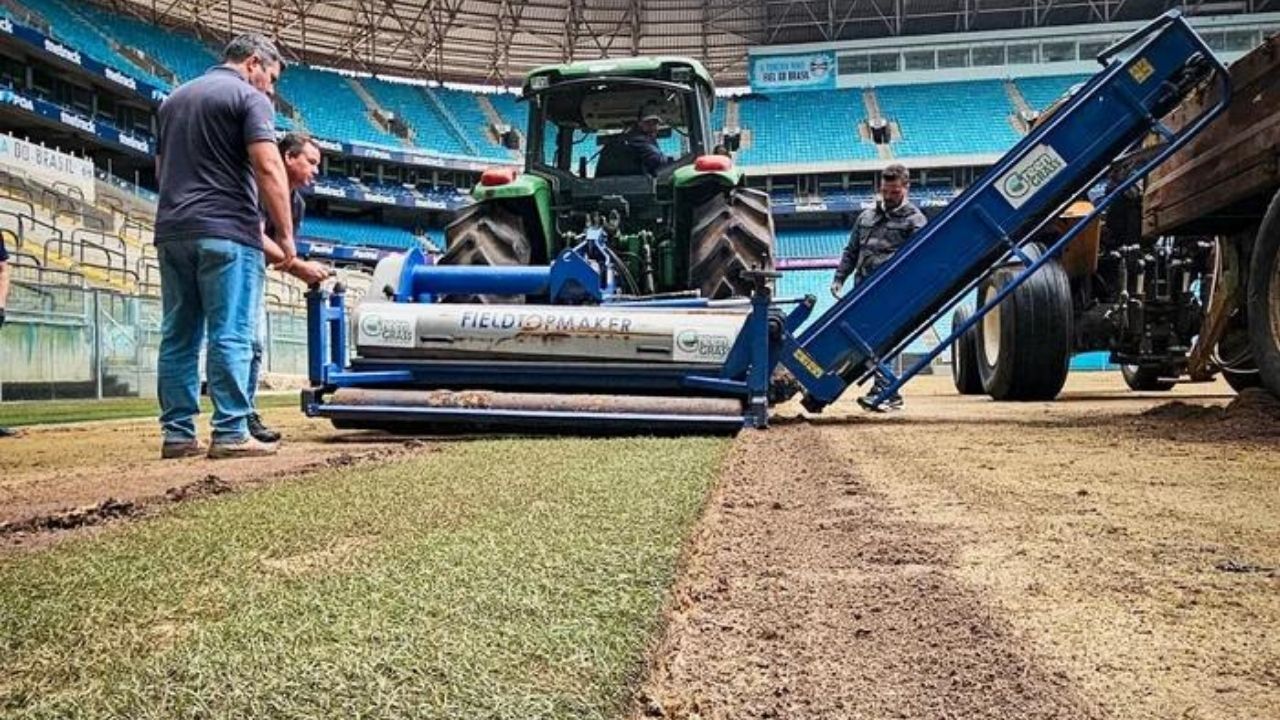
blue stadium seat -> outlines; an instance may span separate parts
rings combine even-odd
[[[78,8],[81,14],[92,21],[104,32],[123,44],[129,45],[144,53],[174,74],[181,83],[200,75],[211,66],[219,62],[218,56],[209,48],[193,37],[177,31],[166,31],[136,19],[114,13],[83,3]]]
[[[835,258],[841,255],[849,237],[850,230],[846,228],[832,228],[830,229],[800,229],[778,230],[776,237],[775,255],[780,258]]]
[[[514,128],[522,133],[526,133],[528,129],[528,103],[524,102],[515,94],[504,92],[499,92],[488,95],[490,102],[501,117]]]
[[[974,81],[882,87],[875,89],[879,105],[888,120],[897,122],[903,137],[891,146],[895,156],[904,158],[943,155],[959,155],[981,153],[1004,153],[1021,138],[1010,122],[1014,109],[1001,80],[981,80]]]
[[[374,247],[395,250],[406,250],[419,246],[418,238],[409,230],[377,223],[321,217],[314,217],[309,215],[304,218],[299,235],[303,238],[333,242],[342,244]]]
[[[1029,105],[1037,111],[1042,111],[1067,92],[1071,87],[1088,79],[1088,75],[1069,75],[1065,76],[1040,77],[1019,79],[1014,82]]]
[[[752,132],[751,146],[739,152],[739,161],[745,165],[763,165],[824,162],[878,158],[875,145],[859,138],[859,125],[867,120],[861,90],[835,90],[824,92],[798,92],[739,99],[740,125]]]
[[[380,129],[368,115],[364,102],[349,85],[346,78],[337,74],[298,65],[289,68],[282,74],[278,90],[301,114],[309,131],[316,136],[327,139],[353,141],[390,146],[401,146],[402,140]]]
[[[462,129],[471,145],[480,157],[503,160],[511,160],[510,154],[490,137],[488,132],[489,120],[481,107],[476,93],[448,88],[440,87],[430,90]]]
[[[101,62],[160,87],[169,87],[167,82],[134,64],[114,49],[109,39],[84,12],[84,2],[69,6],[60,0],[21,0],[21,4],[36,12],[48,23],[55,38]]]
[[[394,113],[414,129],[413,145],[448,154],[467,156],[472,154],[465,146],[457,134],[449,127],[449,123],[436,111],[424,93],[425,89],[419,86],[391,82],[375,78],[371,78],[360,81],[383,108]]]

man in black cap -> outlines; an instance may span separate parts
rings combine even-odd
[[[844,282],[852,274],[855,279],[855,284],[862,281],[890,259],[926,222],[924,214],[908,200],[909,172],[905,166],[896,163],[888,166],[881,172],[880,197],[874,206],[865,210],[859,215],[830,287],[831,294],[839,299]],[[891,410],[902,407],[902,397],[896,393],[883,404]],[[885,386],[878,373],[873,388],[866,398],[874,397]]]

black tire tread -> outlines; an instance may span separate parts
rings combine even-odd
[[[1265,386],[1275,397],[1280,398],[1280,340],[1269,316],[1272,303],[1280,302],[1280,298],[1269,298],[1270,291],[1280,292],[1280,283],[1272,275],[1280,266],[1280,190],[1271,201],[1261,224],[1252,249],[1246,289],[1246,313],[1248,317],[1248,333],[1250,350],[1258,371],[1254,376],[1258,385]]]
[[[980,325],[976,345],[984,391],[994,399],[1005,401],[1044,401],[1054,399],[1065,384],[1073,347],[1072,311],[1070,281],[1060,263],[1053,261],[1044,265],[1004,300],[1001,306],[1001,347],[997,362],[994,366],[986,360]],[[998,270],[983,283],[985,288],[989,282],[1003,288],[1022,267],[1006,267]],[[985,297],[980,288],[979,298]]]
[[[736,188],[728,193],[716,194],[694,210],[690,235],[689,289],[698,289],[704,297],[715,299],[750,295],[751,283],[740,276],[742,271],[751,269],[774,270],[775,229],[767,193],[754,189]]]
[[[1166,375],[1163,368],[1151,366],[1123,365],[1121,369],[1122,376],[1129,388],[1135,391],[1160,392],[1172,390],[1176,382],[1160,379]]]
[[[978,367],[976,328],[971,328],[953,342],[951,349],[952,377],[956,390],[962,395],[978,395],[983,393],[982,382]],[[966,306],[954,310],[951,327],[956,327],[968,320],[972,313]]]
[[[491,203],[476,203],[462,210],[446,228],[447,249],[437,262],[442,265],[489,266],[504,266],[527,265],[531,262],[532,252],[522,218],[499,205]],[[446,295],[441,297],[442,302],[509,303],[523,303],[523,296],[494,295]]]

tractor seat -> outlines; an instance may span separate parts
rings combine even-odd
[[[609,140],[602,148],[596,164],[595,178],[606,177],[640,175],[645,174],[638,155],[622,138]]]

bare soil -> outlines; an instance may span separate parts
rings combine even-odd
[[[1263,393],[1233,396],[1224,385],[1181,386],[1172,393],[1130,393],[1116,374],[1075,375],[1058,403],[1005,404],[953,395],[948,379],[924,378],[910,386],[904,412],[871,416],[845,402],[811,419],[796,411],[769,431],[741,436],[696,535],[632,717],[697,718],[1280,718],[1280,469],[1280,405]]]
[[[285,435],[278,455],[272,457],[213,461],[202,457],[177,460],[160,460],[160,429],[153,418],[28,427],[19,437],[5,440],[0,457],[0,548],[44,544],[54,535],[122,518],[135,517],[170,504],[234,491],[263,482],[326,468],[382,459],[423,447],[422,441],[407,441],[367,433],[335,432],[329,422],[305,418],[294,408],[275,408],[264,411],[265,422]],[[208,438],[207,423],[201,423],[201,437]]]

